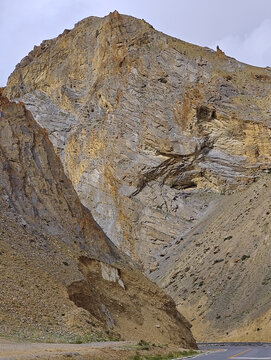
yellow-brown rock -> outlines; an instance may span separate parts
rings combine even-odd
[[[139,340],[143,338],[152,343],[170,343],[183,347],[197,347],[189,328],[189,324],[176,309],[173,300],[143,275],[127,256],[120,252],[106,236],[93,219],[89,211],[81,203],[70,181],[65,175],[60,159],[55,153],[46,131],[37,124],[23,103],[12,103],[0,95],[0,102],[3,115],[0,122],[0,266],[1,270],[0,317],[0,334],[24,337],[46,341],[88,341],[112,337]]]
[[[147,22],[113,12],[105,18],[91,17],[83,20],[57,38],[45,41],[18,64],[10,78],[5,92],[12,98],[22,98],[37,120],[46,129],[83,204],[90,209],[95,219],[114,243],[151,273],[154,279],[163,285],[161,278],[172,273],[159,273],[164,261],[172,265],[171,256],[166,253],[167,249],[180,243],[209,213],[228,194],[246,187],[257,179],[263,172],[271,170],[271,73],[269,68],[264,69],[246,65],[226,56],[222,51],[215,51],[189,44],[156,31]],[[236,277],[229,280],[235,287],[242,275],[238,269]],[[178,300],[178,292],[182,285],[176,282],[176,288],[170,292]],[[200,299],[205,297],[200,286],[197,294]],[[257,315],[249,310],[251,316],[247,319],[256,319]],[[213,317],[223,332],[221,321]],[[178,248],[178,256],[182,258],[182,248]],[[232,327],[239,326],[238,318]],[[255,334],[261,340],[261,331]],[[197,335],[203,329],[198,326]]]
[[[104,18],[91,17],[83,20],[57,38],[45,41],[18,64],[9,79],[6,94],[12,98],[22,98],[38,122],[48,130],[50,137],[81,200],[92,212],[94,217],[114,243],[147,268],[161,248],[193,227],[216,195],[207,191],[226,192],[251,182],[264,170],[271,167],[270,92],[271,74],[269,70],[246,65],[224,55],[170,37],[156,31],[146,22],[114,12]]]

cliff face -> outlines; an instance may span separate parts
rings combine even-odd
[[[71,341],[81,337],[88,340],[100,338],[119,337],[138,340],[144,338],[149,341],[161,343],[174,343],[184,347],[195,347],[195,342],[189,329],[189,324],[177,311],[171,298],[141,274],[129,259],[118,250],[104,234],[87,209],[82,206],[70,180],[66,177],[60,160],[55,154],[46,132],[34,120],[31,114],[22,103],[12,103],[0,95],[0,104],[3,115],[0,122],[0,247],[1,272],[0,332],[5,335],[10,334],[50,340],[65,339]]]
[[[83,204],[91,210],[94,217],[114,243],[123,250],[148,267],[162,246],[174,240],[193,227],[216,197],[212,191],[224,192],[249,183],[264,169],[270,167],[271,142],[270,117],[270,105],[271,71],[246,65],[226,56],[220,51],[216,52],[177,40],[156,31],[144,21],[120,15],[116,12],[104,18],[88,18],[78,23],[72,31],[65,30],[59,37],[44,42],[23,59],[9,79],[6,92],[11,99],[21,97],[41,125],[48,129],[50,137]]]
[[[178,246],[186,236],[214,211],[218,212],[228,194],[244,188],[271,167],[271,70],[246,65],[228,57],[220,49],[216,52],[177,40],[158,32],[145,22],[115,12],[104,18],[88,18],[81,21],[71,30],[66,30],[57,38],[45,41],[19,63],[7,82],[6,94],[12,98],[22,98],[37,120],[46,129],[83,204],[90,209],[95,219],[114,243],[127,254],[139,262],[156,281],[165,286],[174,269],[170,246],[179,251],[179,258],[183,259],[182,250]],[[182,282],[176,282],[173,289],[166,289],[178,300],[183,288]],[[242,274],[236,265],[236,276],[228,280],[236,287]],[[211,307],[212,326],[220,321],[215,310]],[[197,294],[198,298],[205,296],[200,285]],[[190,317],[189,305],[182,304],[186,312]],[[219,246],[220,237],[213,235],[218,243],[212,246]],[[199,322],[194,322],[198,329],[197,334],[201,333]],[[242,305],[236,299],[236,312]],[[197,254],[198,246],[189,249]],[[257,314],[252,311],[249,316],[256,318]],[[239,326],[237,318],[232,327]],[[261,335],[255,330],[256,337]],[[186,265],[193,268],[195,264]]]

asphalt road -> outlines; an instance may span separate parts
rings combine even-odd
[[[214,352],[202,355],[196,357],[197,360],[224,360],[228,359],[237,360],[271,360],[271,344],[258,343],[238,344],[231,343],[227,344],[199,344],[199,348],[203,350],[217,350]]]

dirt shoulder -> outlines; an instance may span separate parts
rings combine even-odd
[[[116,360],[126,360],[135,355],[151,355],[166,354],[172,351],[182,350],[181,349],[165,347],[158,347],[150,346],[149,349],[143,349],[134,342],[107,342],[83,344],[57,344],[35,343],[17,343],[10,340],[0,339],[0,360],[25,360],[29,359],[50,360],[64,360],[69,359],[88,360],[97,359],[101,360],[105,359]]]

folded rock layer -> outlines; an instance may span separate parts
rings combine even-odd
[[[265,69],[247,65],[227,56],[219,49],[215,51],[190,44],[171,37],[157,31],[144,21],[114,12],[103,18],[90,17],[78,22],[72,30],[66,30],[57,38],[45,41],[30,52],[18,65],[10,77],[5,92],[12,98],[21,98],[32,112],[37,122],[47,129],[51,140],[64,165],[65,171],[70,178],[83,204],[90,209],[95,219],[115,245],[138,262],[155,281],[165,286],[174,272],[174,260],[169,249],[173,247],[178,253],[179,259],[183,259],[184,249],[178,245],[211,214],[224,208],[224,197],[244,189],[271,168],[271,72],[269,66]],[[228,327],[222,321],[223,306],[212,307],[213,285],[207,282],[206,288],[200,286],[192,297],[195,302],[207,295],[210,308],[211,326],[222,331]],[[190,299],[182,291],[195,291],[196,283],[180,281],[166,288],[178,302],[185,298],[188,305],[182,304],[184,311],[193,319],[188,310]],[[183,261],[193,270],[203,256],[200,248],[192,242],[193,246],[188,248],[199,258]],[[233,288],[239,284],[243,269],[237,262],[236,274],[227,281]],[[214,240],[213,248],[220,246],[220,234],[217,226],[208,241]],[[196,319],[194,325],[198,338],[206,336]],[[232,329],[237,328],[247,316],[242,316],[232,321]],[[253,238],[248,238],[247,246],[243,239],[244,254],[248,254]],[[237,314],[242,306],[241,296],[234,306],[233,313]],[[233,237],[232,244],[237,255],[239,238]],[[255,320],[258,315],[250,309],[248,319]],[[257,328],[252,336],[261,340],[262,334]],[[260,266],[266,267],[265,258]],[[222,267],[223,261],[215,266]],[[266,273],[259,267],[259,273]],[[200,267],[197,271],[206,271]]]
[[[196,224],[216,198],[217,192],[228,192],[253,181],[261,171],[271,167],[270,93],[271,87],[271,70],[246,65],[228,57],[220,50],[216,52],[181,41],[156,31],[144,21],[114,12],[104,18],[90,17],[81,21],[71,30],[66,30],[57,38],[45,41],[28,54],[17,66],[9,79],[6,94],[12,98],[22,98],[38,123],[45,127],[83,204],[91,210],[95,219],[114,243],[148,269],[163,246],[174,241]]]
[[[150,341],[158,343],[170,343],[185,347],[196,347],[189,324],[176,309],[172,299],[140,273],[138,269],[127,256],[120,252],[106,236],[93,219],[89,211],[81,203],[70,181],[65,175],[60,159],[54,152],[54,148],[47,135],[47,131],[39,126],[22,103],[13,103],[1,96],[0,103],[3,116],[0,122],[0,262],[1,269],[0,318],[0,333],[14,335],[19,334],[28,338],[51,341],[86,341],[104,338],[118,338]]]

